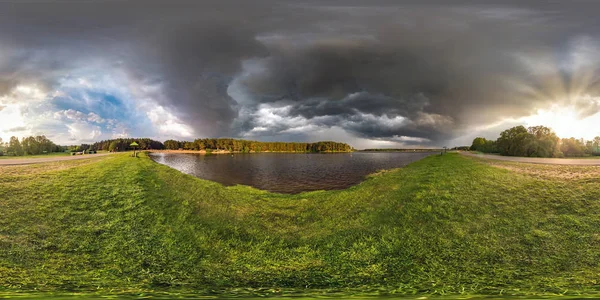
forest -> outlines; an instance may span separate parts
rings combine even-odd
[[[0,137],[0,155],[24,156],[25,155],[37,155],[46,153],[57,152],[62,152],[66,149],[64,147],[56,145],[44,135],[34,136],[24,137],[20,141],[18,137],[12,136],[8,142],[4,142]]]
[[[168,140],[163,143],[149,138],[124,138],[104,140],[90,144],[86,144],[67,146],[58,146],[43,135],[41,136],[23,138],[20,140],[16,137],[11,137],[9,142],[3,143],[0,138],[0,155],[13,155],[17,156],[26,155],[33,155],[53,152],[74,151],[78,152],[88,150],[117,152],[133,150],[130,144],[135,141],[140,145],[136,148],[140,150],[160,150],[164,149],[177,150],[181,149],[186,150],[196,150],[217,151],[221,150],[246,153],[253,152],[348,152],[355,150],[347,144],[330,141],[323,141],[312,143],[284,142],[264,142],[226,138],[211,138],[197,139],[192,142],[188,141],[184,141]]]
[[[130,145],[134,141],[138,143],[136,149],[149,150],[153,149],[160,150],[165,148],[163,143],[159,141],[153,140],[149,138],[121,138],[117,139],[103,140],[90,145],[86,144],[83,144],[76,150],[81,151],[89,149],[98,151],[101,150],[109,151],[113,152],[134,150]]]
[[[203,139],[197,139],[192,142],[188,141],[181,141],[169,140],[165,141],[164,145],[166,149],[175,150],[181,149],[186,150],[221,150],[246,153],[253,152],[340,152],[350,152],[354,150],[350,145],[331,141],[323,141],[312,143],[284,142],[263,142],[248,140],[221,138],[216,139],[212,138],[207,138]]]
[[[470,150],[488,153],[498,153],[502,155],[511,156],[538,157],[579,157],[595,155],[600,157],[600,135],[591,140],[586,140],[582,138],[559,138],[551,128],[543,126],[535,126],[526,128],[523,126],[517,126],[501,132],[500,137],[496,140],[489,140],[482,137],[478,137],[473,140]]]

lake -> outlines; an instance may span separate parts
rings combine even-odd
[[[351,153],[267,153],[206,155],[198,154],[166,153],[150,153],[150,157],[157,162],[194,176],[228,185],[248,185],[260,189],[282,193],[297,193],[305,191],[343,189],[356,184],[364,180],[366,175],[374,173],[380,170],[398,168],[433,154],[418,152],[411,153],[401,152],[355,152]]]

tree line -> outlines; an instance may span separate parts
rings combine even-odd
[[[184,150],[223,150],[233,152],[240,152],[244,153],[255,152],[342,152],[349,152],[354,150],[348,144],[330,141],[323,141],[312,143],[286,142],[263,142],[247,140],[224,138],[206,138],[204,139],[197,139],[193,141],[183,141],[169,140],[165,141],[164,145],[166,149],[173,150],[183,149]]]
[[[81,145],[79,151],[87,150],[88,149],[97,151],[101,150],[112,151],[127,151],[134,149],[129,145],[135,141],[139,146],[136,147],[136,149],[141,150],[149,150],[153,149],[158,150],[165,149],[164,145],[162,142],[150,139],[151,138],[118,138],[120,139],[101,140],[103,141],[96,142],[90,145],[84,144]]]
[[[0,155],[33,155],[52,152],[72,151],[77,152],[90,150],[99,151],[103,150],[108,151],[129,151],[134,149],[129,145],[134,142],[138,143],[137,150],[149,150],[153,149],[158,150],[166,149],[175,150],[181,149],[186,150],[199,150],[216,151],[223,150],[233,152],[302,152],[349,152],[355,150],[348,144],[330,141],[323,141],[312,143],[284,142],[264,142],[226,138],[213,138],[197,139],[193,141],[184,141],[168,140],[163,143],[149,138],[124,138],[104,140],[90,144],[86,144],[66,146],[59,146],[43,136],[27,137],[20,140],[16,137],[11,137],[9,142],[3,143],[0,138]]]
[[[15,156],[32,155],[37,155],[46,153],[57,152],[62,152],[65,150],[64,147],[55,144],[44,135],[37,136],[33,136],[25,137],[20,140],[14,136],[11,137],[8,142],[3,142],[0,137],[0,155],[11,155]]]
[[[543,126],[535,126],[526,128],[523,126],[518,126],[502,131],[499,138],[495,140],[489,140],[482,137],[478,137],[473,140],[470,150],[488,153],[497,153],[508,156],[545,157],[577,157],[591,155],[600,155],[600,136],[595,137],[593,140],[578,139],[574,138],[559,138],[551,128]]]

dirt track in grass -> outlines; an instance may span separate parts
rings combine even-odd
[[[588,159],[576,158],[547,158],[525,157],[504,156],[488,154],[477,154],[469,152],[460,152],[462,155],[487,159],[516,162],[531,163],[539,164],[560,165],[585,166],[600,166],[600,158],[597,159],[593,158]]]
[[[17,165],[24,165],[31,164],[52,162],[72,160],[85,159],[109,155],[112,153],[101,153],[99,154],[92,154],[69,156],[50,156],[46,158],[24,158],[6,159],[0,160],[0,166]]]

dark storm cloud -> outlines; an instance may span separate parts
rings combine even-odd
[[[312,7],[316,10],[331,12],[330,24],[355,24],[350,30],[341,29],[334,33],[288,34],[266,35],[259,39],[269,51],[267,58],[250,68],[240,81],[252,99],[260,103],[291,102],[287,117],[301,116],[309,119],[322,116],[339,116],[337,125],[367,137],[381,137],[397,135],[420,137],[438,141],[446,135],[448,139],[458,131],[471,125],[497,121],[501,117],[517,117],[530,114],[534,108],[556,100],[554,82],[544,77],[564,76],[562,69],[550,74],[534,74],[518,57],[537,60],[538,53],[557,55],[569,49],[551,49],[552,44],[568,43],[570,31],[561,32],[563,26],[581,28],[579,23],[553,23],[556,12],[529,8],[475,7],[451,7],[428,6],[391,9],[377,9],[370,7]],[[389,126],[373,121],[356,121],[366,114],[379,117],[403,116],[409,119],[403,125]],[[556,66],[563,61],[549,61]],[[520,87],[529,87],[527,92]]]
[[[366,92],[357,92],[340,99],[322,98],[312,98],[308,100],[299,101],[292,104],[291,115],[299,115],[309,119],[316,117],[337,115],[344,116],[350,116],[360,112],[369,113],[378,116],[386,115],[389,116],[411,116],[423,110],[424,106],[428,105],[428,100],[422,95],[417,95],[403,99],[395,99],[384,95],[370,94]]]
[[[61,76],[91,60],[100,60],[109,68],[121,68],[142,84],[158,84],[162,89],[152,96],[164,106],[174,109],[176,114],[202,135],[242,135],[258,127],[268,134],[284,133],[300,126],[339,127],[362,137],[391,140],[400,136],[420,138],[435,144],[462,134],[472,126],[495,122],[502,118],[524,116],[578,86],[593,97],[598,95],[597,62],[585,62],[573,67],[571,54],[582,45],[578,37],[587,37],[583,45],[595,45],[598,21],[594,13],[598,7],[594,2],[540,3],[502,2],[483,4],[479,1],[452,2],[392,1],[369,2],[225,1],[42,1],[0,3],[0,96],[20,83],[29,81],[51,88]],[[583,101],[580,105],[587,115],[599,111],[598,102]],[[272,120],[259,111],[271,107]],[[597,49],[587,47],[588,55]],[[559,88],[561,81],[569,87]]]
[[[255,32],[243,25],[248,21],[240,19],[242,10],[252,13],[256,8],[245,9],[243,4],[235,4],[241,10],[234,18],[225,11],[229,6],[213,2],[181,1],[177,2],[155,1],[87,1],[83,2],[63,1],[40,1],[23,3],[3,3],[0,15],[0,41],[10,41],[9,49],[20,55],[25,52],[44,52],[45,59],[35,64],[37,74],[28,73],[29,58],[25,57],[0,66],[0,74],[9,74],[9,78],[0,78],[0,92],[5,92],[20,83],[33,80],[44,87],[52,87],[61,76],[44,76],[62,70],[66,73],[77,64],[82,67],[94,60],[100,60],[106,69],[101,72],[119,67],[141,83],[159,84],[163,87],[165,95],[157,97],[161,104],[178,109],[177,113],[183,116],[185,120],[203,134],[220,135],[227,131],[231,121],[236,115],[234,104],[224,90],[243,59],[256,55],[259,44],[254,41]]]

